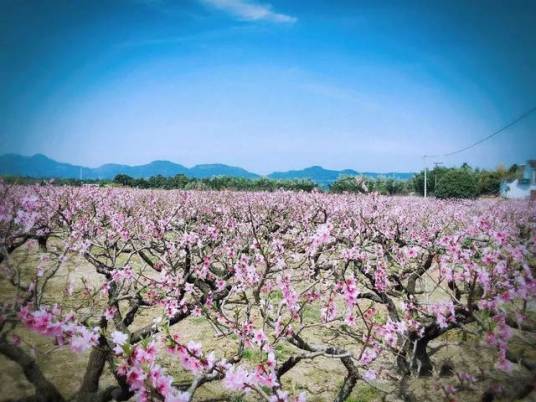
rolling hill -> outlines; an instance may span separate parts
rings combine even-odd
[[[0,176],[22,176],[38,178],[71,178],[98,179],[111,179],[118,174],[126,174],[135,178],[145,178],[158,175],[167,176],[173,176],[179,174],[197,178],[205,178],[217,176],[230,176],[252,179],[262,177],[243,168],[220,164],[200,164],[189,168],[174,162],[159,160],[142,165],[105,164],[99,167],[92,168],[55,161],[42,154],[36,154],[32,156],[25,156],[14,154],[0,155]],[[310,179],[323,186],[327,186],[341,176],[352,176],[361,175],[373,178],[378,177],[388,177],[400,180],[406,180],[412,177],[414,173],[400,172],[381,173],[371,172],[358,172],[352,169],[338,170],[325,169],[319,166],[314,166],[299,170],[274,172],[266,176],[273,179]]]

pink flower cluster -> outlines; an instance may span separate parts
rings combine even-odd
[[[163,398],[165,402],[189,402],[191,397],[189,393],[180,391],[172,386],[173,378],[165,373],[165,370],[156,362],[157,352],[157,347],[154,341],[145,344],[131,345],[128,344],[128,335],[115,330],[112,334],[112,342],[116,345],[114,349],[115,353],[120,356],[121,360],[116,369],[118,375],[122,376],[128,384],[131,391],[135,394],[136,400],[144,402],[153,401],[152,392],[155,392]]]
[[[76,352],[82,352],[98,344],[99,334],[98,328],[89,329],[86,327],[77,323],[74,314],[70,314],[61,319],[61,311],[57,306],[47,307],[43,307],[38,310],[31,310],[30,305],[26,305],[21,308],[19,312],[20,321],[29,329],[39,334],[50,337],[54,337],[57,344],[62,345],[69,344],[72,350]]]
[[[488,344],[497,348],[498,352],[497,368],[507,372],[511,371],[513,367],[512,363],[507,358],[508,341],[512,338],[513,333],[510,327],[506,323],[506,317],[502,314],[494,317],[493,320],[495,323],[495,330],[486,334],[485,340]]]
[[[313,254],[316,252],[319,247],[332,241],[333,239],[331,232],[334,226],[330,223],[326,223],[318,226],[316,231],[311,238],[310,243],[310,253]]]

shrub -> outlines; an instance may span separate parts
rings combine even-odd
[[[475,198],[478,194],[478,184],[477,179],[471,170],[461,168],[463,169],[456,169],[450,170],[442,175],[441,179],[437,182],[437,187],[435,194],[437,198]]]
[[[113,182],[119,184],[120,184],[124,186],[132,186],[134,183],[135,179],[125,174],[118,174],[114,177]]]
[[[483,194],[488,195],[498,195],[500,191],[500,187],[501,179],[499,172],[494,172],[482,171],[479,176],[478,183],[478,193],[479,195]]]
[[[350,176],[343,176],[338,178],[335,182],[330,185],[330,191],[336,193],[350,192],[361,193],[368,192],[368,188],[367,188],[365,179],[360,177]]]

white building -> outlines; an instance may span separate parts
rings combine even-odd
[[[529,160],[526,164],[521,166],[523,169],[523,173],[522,178],[509,182],[501,182],[500,192],[502,197],[510,199],[536,199],[536,160]]]

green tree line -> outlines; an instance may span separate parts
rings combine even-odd
[[[475,169],[464,163],[460,168],[450,168],[437,166],[432,169],[427,171],[427,193],[438,198],[472,198],[480,196],[497,196],[500,192],[500,185],[502,181],[510,181],[522,176],[522,168],[516,164],[507,169],[501,166],[494,170],[487,170]],[[424,195],[424,170],[413,177],[412,184],[414,190],[417,194]]]
[[[310,179],[283,180],[276,180],[263,177],[255,179],[225,176],[206,178],[194,178],[181,174],[169,177],[159,175],[146,178],[134,178],[125,174],[117,174],[113,180],[46,179],[41,179],[25,177],[3,177],[4,183],[23,184],[49,183],[60,185],[80,186],[84,184],[90,184],[102,186],[118,185],[146,189],[220,190],[255,191],[274,191],[278,190],[301,191],[309,192],[315,190],[337,193],[363,193],[376,192],[386,195],[424,194],[424,171],[420,171],[411,180],[400,180],[382,177],[372,178],[349,176],[341,176],[327,188],[323,188]],[[472,198],[480,196],[497,196],[500,191],[500,183],[504,180],[512,180],[521,176],[522,170],[516,163],[507,169],[501,166],[494,170],[473,169],[467,163],[458,168],[450,168],[439,166],[427,171],[427,191],[430,196],[435,196],[439,198]]]
[[[219,190],[256,191],[272,191],[279,190],[304,191],[308,192],[318,188],[317,184],[312,181],[307,179],[293,180],[275,180],[266,178],[250,179],[236,177],[222,176],[207,178],[196,178],[188,177],[182,174],[169,177],[165,177],[160,175],[151,177],[147,179],[141,178],[133,178],[124,174],[120,174],[115,177],[113,181],[117,184],[125,186],[141,188],[184,189],[187,190]]]

